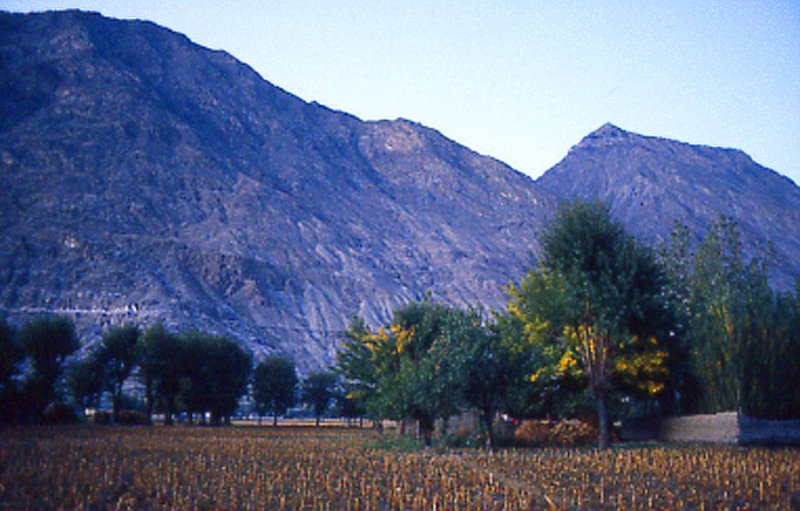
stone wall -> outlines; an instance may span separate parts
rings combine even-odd
[[[650,419],[625,421],[620,429],[621,440],[632,441],[657,440],[668,442],[705,442],[731,444],[751,444],[755,443],[784,444],[800,444],[800,420],[786,421],[774,421],[750,418],[733,412],[722,412],[724,413],[663,418],[659,420]]]
[[[708,442],[733,444],[738,442],[739,434],[737,412],[725,412],[723,413],[666,418],[662,421],[659,436],[660,440],[671,442]]]

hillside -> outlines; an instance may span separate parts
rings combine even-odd
[[[0,306],[15,321],[43,311],[73,314],[90,340],[104,324],[132,317],[145,324],[162,317],[176,329],[191,326],[234,335],[259,353],[288,352],[305,368],[332,362],[337,334],[357,312],[373,323],[384,320],[396,304],[426,294],[454,303],[503,307],[503,285],[518,277],[529,264],[542,221],[555,202],[528,178],[493,159],[476,154],[428,128],[406,121],[367,122],[302,100],[269,83],[226,53],[201,48],[181,35],[150,23],[112,20],[94,14],[71,11],[32,15],[0,14]]]
[[[740,150],[693,145],[663,138],[643,136],[606,124],[575,145],[564,159],[537,180],[537,185],[561,198],[598,198],[611,206],[613,214],[636,236],[654,245],[667,240],[676,220],[688,226],[696,241],[721,214],[733,217],[740,227],[745,255],[768,261],[772,283],[782,289],[792,288],[796,277],[800,276],[800,188],[789,179],[758,164]]]
[[[560,199],[578,196],[605,199],[630,230],[651,244],[664,240],[678,218],[698,236],[720,212],[734,216],[741,226],[747,254],[766,256],[774,264],[773,283],[787,288],[800,273],[800,189],[788,179],[758,165],[740,151],[699,146],[631,133],[607,124],[573,147],[564,160],[535,181],[494,159],[471,151],[431,129],[407,120],[369,122],[303,100],[275,86],[225,52],[203,49],[182,35],[148,22],[114,20],[90,13],[67,11],[29,15],[0,13],[0,312],[16,324],[40,313],[65,313],[75,318],[86,342],[93,342],[106,325],[131,319],[145,325],[162,318],[174,329],[193,327],[234,336],[260,356],[278,351],[294,356],[303,372],[333,362],[339,334],[354,313],[376,326],[397,304],[426,295],[454,304],[504,308],[504,285],[519,279],[538,254],[537,236]]]

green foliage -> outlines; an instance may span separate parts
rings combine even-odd
[[[224,336],[216,336],[196,331],[190,331],[182,334],[182,355],[183,369],[181,373],[184,377],[181,381],[181,396],[189,412],[198,414],[202,417],[205,412],[211,412],[211,422],[216,425],[227,422],[238,405],[238,400],[246,391],[252,368],[252,357],[238,343]]]
[[[491,450],[497,445],[494,428],[494,418],[498,411],[509,408],[508,404],[522,384],[531,367],[530,352],[520,345],[520,338],[509,336],[501,323],[493,328],[487,328],[481,312],[474,311],[458,312],[451,315],[443,339],[444,348],[441,352],[443,358],[451,364],[451,389],[458,389],[462,397],[462,403],[479,411],[482,424],[486,434],[487,447]]]
[[[257,365],[254,372],[253,385],[253,398],[260,418],[266,411],[271,411],[273,415],[273,425],[277,425],[277,416],[285,413],[287,409],[295,403],[298,381],[294,363],[290,358],[279,356],[271,356]]]
[[[507,334],[511,330],[501,326],[489,328],[481,312],[477,310],[462,311],[455,308],[435,303],[427,299],[397,307],[388,327],[371,332],[360,319],[354,319],[347,333],[343,349],[338,355],[339,371],[345,377],[348,395],[362,404],[373,418],[413,419],[417,421],[426,444],[430,446],[435,420],[448,418],[465,407],[478,407],[488,434],[488,447],[494,447],[492,420],[497,411],[510,408],[509,404],[516,396],[530,365],[529,351],[518,344],[520,337]],[[501,317],[497,325],[505,325]]]
[[[336,388],[338,381],[338,377],[336,373],[329,371],[318,371],[310,374],[303,382],[301,393],[301,400],[308,405],[312,407],[316,420],[316,425],[319,426],[319,421],[330,405],[332,400],[336,397]]]
[[[187,369],[184,363],[189,351],[182,338],[170,332],[161,323],[157,323],[145,332],[138,346],[139,363],[145,380],[148,415],[152,412],[155,396],[159,397],[163,405],[165,416],[165,424],[172,424],[173,416],[177,410],[178,400],[181,389],[181,381],[184,377]],[[151,386],[148,391],[148,381]]]
[[[100,399],[104,389],[106,378],[102,361],[96,351],[86,356],[81,360],[76,361],[67,369],[67,384],[76,405],[82,410],[89,407],[95,407],[99,406]]]
[[[137,362],[137,345],[141,336],[141,332],[138,326],[131,322],[121,326],[110,327],[104,334],[97,356],[107,378],[106,385],[112,396],[114,421],[118,419],[120,408],[120,401],[125,380],[129,377]]]
[[[669,351],[669,332],[674,328],[670,305],[666,297],[663,273],[651,251],[639,243],[611,219],[608,207],[596,202],[574,201],[561,206],[541,238],[544,255],[540,268],[532,270],[524,277],[519,287],[510,287],[510,313],[523,321],[525,334],[542,361],[530,380],[545,387],[544,392],[554,394],[549,388],[578,387],[586,382],[594,395],[600,426],[600,446],[608,445],[608,396],[617,389],[642,397],[656,398],[665,388],[668,375],[664,368]]]
[[[16,333],[12,327],[4,320],[0,320],[0,396],[10,388],[14,386],[14,379],[19,373],[20,369],[20,365],[24,357],[24,353],[16,337]]]
[[[34,418],[41,419],[45,409],[56,397],[56,385],[62,373],[66,359],[81,347],[73,323],[69,318],[61,316],[37,318],[24,326],[20,332],[19,341],[31,363],[33,371],[25,381],[25,405]]]
[[[740,410],[749,415],[762,418],[800,418],[800,399],[795,391],[800,383],[796,362],[800,353],[800,324],[797,293],[776,293],[769,288],[764,267],[755,260],[745,263],[737,226],[733,220],[723,216],[713,224],[693,255],[690,250],[687,229],[679,224],[674,231],[671,244],[662,251],[668,269],[671,286],[682,305],[681,316],[689,343],[686,349],[689,371],[687,390],[682,408],[688,411],[709,412]]]
[[[456,413],[461,402],[461,387],[459,383],[462,367],[462,359],[452,356],[453,343],[449,332],[459,320],[459,311],[441,304],[434,303],[427,298],[421,301],[409,303],[395,310],[391,324],[379,344],[378,391],[384,413],[395,414],[396,418],[409,417],[418,421],[420,431],[427,445],[431,444],[435,420],[439,418],[446,418]]]
[[[0,320],[0,423],[11,422],[17,418],[19,410],[20,391],[17,379],[21,371],[21,365],[24,358],[24,352],[18,341],[15,330],[4,320]]]
[[[352,408],[354,413],[365,413],[376,416],[380,416],[375,412],[380,407],[375,401],[376,388],[378,377],[375,343],[376,340],[362,318],[353,317],[348,328],[344,333],[344,340],[342,349],[337,352],[337,371],[342,377],[344,381],[344,397],[348,402],[348,406]]]
[[[160,320],[148,328],[140,338],[135,348],[135,353],[141,381],[145,388],[145,412],[148,422],[151,421],[155,403],[156,389],[156,383],[163,373],[160,367],[164,364],[163,357],[161,352],[170,341],[172,336]]]

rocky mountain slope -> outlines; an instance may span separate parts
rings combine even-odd
[[[0,13],[0,313],[18,323],[43,312],[65,313],[75,317],[86,341],[92,342],[107,324],[132,319],[144,325],[162,318],[175,329],[194,327],[237,337],[259,355],[280,351],[294,357],[303,371],[333,362],[339,334],[354,313],[375,324],[386,320],[394,305],[428,294],[453,304],[502,308],[506,302],[503,285],[519,279],[538,253],[537,236],[561,197],[600,196],[636,234],[653,243],[664,238],[677,218],[699,233],[721,212],[733,215],[743,228],[748,253],[761,254],[771,240],[777,281],[785,284],[800,273],[800,191],[791,181],[755,164],[743,153],[640,136],[606,125],[574,147],[566,158],[536,182],[494,159],[474,153],[433,130],[405,120],[369,122],[304,101],[271,84],[226,53],[199,47],[181,35],[147,22],[111,20],[96,14],[71,11],[30,15]]]
[[[562,198],[597,198],[611,205],[612,212],[635,234],[653,245],[667,240],[676,220],[685,224],[696,238],[708,231],[709,224],[723,214],[734,218],[740,228],[745,255],[767,261],[772,283],[783,289],[793,288],[795,277],[800,276],[800,188],[789,179],[761,166],[740,150],[693,145],[661,138],[644,136],[628,132],[607,123],[575,145],[564,159],[537,180],[538,185]]]
[[[288,352],[306,369],[332,361],[338,333],[356,313],[374,323],[385,320],[395,304],[429,293],[451,303],[503,307],[503,285],[520,276],[531,260],[538,231],[555,201],[526,177],[495,160],[470,151],[430,129],[407,121],[368,122],[301,100],[263,80],[258,74],[226,53],[200,48],[183,36],[149,23],[112,20],[79,11],[28,15],[0,13],[0,306],[14,321],[43,311],[73,314],[89,339],[106,324],[134,318],[144,325],[160,317],[176,328],[196,327],[235,335],[259,353]]]

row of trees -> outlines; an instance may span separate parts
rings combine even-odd
[[[746,263],[737,227],[732,220],[723,217],[712,226],[696,251],[692,254],[688,230],[682,226],[675,227],[670,244],[661,250],[672,298],[678,303],[678,324],[688,362],[680,375],[683,379],[683,411],[708,413],[726,410],[739,410],[750,416],[769,419],[800,419],[800,371],[796,368],[800,356],[800,277],[796,280],[794,292],[776,292],[769,287],[765,263],[754,259]]]
[[[28,324],[17,334],[11,326],[0,320],[0,417],[5,421],[28,420],[41,420],[47,406],[57,398],[57,384],[62,374],[64,364],[67,358],[79,349],[80,344],[73,325],[67,318],[56,317],[37,320]],[[21,375],[23,366],[27,368],[26,375]]]
[[[671,241],[657,253],[627,234],[601,203],[577,201],[562,206],[540,239],[544,257],[517,284],[508,286],[508,311],[489,315],[479,309],[461,310],[426,299],[397,308],[388,324],[373,331],[358,317],[352,321],[338,356],[338,373],[345,379],[341,393],[334,373],[324,372],[308,376],[301,395],[319,417],[336,397],[343,415],[416,420],[428,444],[436,422],[467,408],[479,410],[490,448],[495,442],[492,420],[500,410],[515,416],[583,416],[590,413],[598,420],[600,447],[608,446],[611,417],[662,413],[738,410],[759,418],[800,418],[800,372],[795,369],[800,353],[800,283],[794,292],[777,293],[769,287],[763,265],[745,262],[735,223],[721,217],[703,239],[691,244],[686,228],[677,226]],[[192,331],[175,336],[158,323],[143,333],[133,324],[109,329],[98,347],[68,371],[69,388],[82,406],[96,403],[100,393],[109,392],[117,416],[124,384],[136,368],[145,388],[148,417],[159,402],[169,423],[177,410],[202,416],[209,411],[215,424],[227,419],[250,384],[252,358],[233,340]],[[7,325],[0,328],[3,358],[0,402],[5,418],[11,409],[27,417],[40,417],[44,407],[55,398],[54,388],[64,361],[79,347],[72,325],[62,318],[44,318],[25,326],[17,337]],[[292,361],[272,358],[255,368],[252,382],[253,396],[259,415],[270,411],[275,418],[295,402],[298,384]]]
[[[73,324],[67,317],[39,317],[26,325],[17,333],[5,321],[0,324],[0,422],[35,422],[44,420],[47,406],[70,401],[79,409],[98,408],[104,395],[111,397],[113,421],[119,421],[126,385],[133,377],[144,388],[144,419],[150,423],[155,407],[163,412],[166,424],[172,424],[177,413],[184,412],[192,422],[196,416],[202,423],[208,413],[212,424],[227,422],[239,406],[241,398],[250,390],[258,417],[271,413],[275,421],[300,399],[313,409],[317,422],[339,395],[337,375],[325,371],[313,373],[300,385],[293,360],[280,356],[271,356],[253,367],[252,355],[232,339],[191,330],[176,335],[158,323],[143,331],[135,323],[110,327],[95,348],[79,357],[80,343]]]
[[[734,223],[721,217],[692,255],[685,228],[678,227],[671,243],[658,253],[638,242],[613,220],[607,207],[600,203],[577,201],[563,205],[542,237],[543,259],[519,283],[508,287],[509,305],[507,312],[489,317],[479,310],[464,311],[425,300],[398,308],[387,326],[372,331],[357,317],[352,322],[337,361],[350,395],[364,412],[376,418],[415,419],[429,444],[435,419],[445,419],[466,407],[479,410],[490,448],[495,441],[491,421],[499,410],[518,417],[537,415],[563,416],[593,414],[598,424],[600,447],[608,446],[610,416],[742,409],[753,416],[772,418],[800,417],[800,396],[791,390],[800,385],[800,373],[795,369],[800,349],[800,292],[779,294],[769,289],[763,267],[744,263]]]

